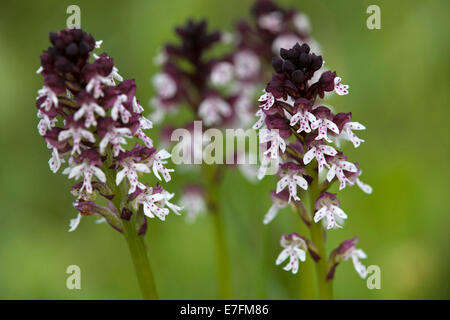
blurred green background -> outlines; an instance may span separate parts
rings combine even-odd
[[[342,206],[350,217],[344,229],[329,233],[329,251],[342,241],[356,235],[360,238],[359,246],[369,254],[365,263],[381,266],[381,290],[369,290],[348,261],[338,268],[335,284],[335,297],[343,299],[379,299],[450,298],[449,279],[449,187],[450,171],[447,164],[450,154],[448,120],[449,112],[449,1],[306,1],[278,1],[295,6],[310,16],[314,35],[321,45],[327,65],[338,72],[351,87],[351,94],[343,98],[334,97],[328,102],[339,111],[352,111],[355,119],[369,128],[360,135],[367,142],[355,150],[347,144],[344,151],[364,169],[363,180],[373,186],[375,192],[368,197],[356,187],[345,189],[340,195]],[[0,299],[122,299],[141,298],[126,244],[119,233],[104,225],[96,225],[93,219],[85,219],[74,233],[67,233],[69,219],[75,216],[69,192],[72,182],[65,176],[51,173],[47,164],[49,153],[37,131],[35,99],[37,90],[42,86],[41,76],[35,74],[41,52],[49,46],[48,33],[65,27],[67,5],[78,4],[81,8],[81,27],[104,42],[102,49],[111,55],[124,78],[135,78],[138,86],[137,96],[149,112],[147,102],[153,94],[149,80],[155,72],[153,57],[164,42],[174,39],[172,27],[185,21],[187,17],[207,18],[212,26],[231,31],[235,19],[247,16],[252,0],[213,1],[207,0],[134,1],[2,1],[0,5],[0,211]],[[301,272],[295,276],[274,265],[281,234],[296,231],[300,221],[287,209],[269,226],[262,226],[262,217],[271,205],[268,191],[275,186],[275,177],[269,177],[258,184],[250,184],[236,171],[228,171],[221,189],[228,244],[231,252],[233,297],[243,299],[259,298],[294,299],[298,297]],[[217,297],[214,239],[211,220],[206,216],[187,226],[183,218],[171,214],[165,222],[150,220],[147,242],[151,249],[151,260],[161,297],[169,299],[212,299]],[[66,289],[66,267],[72,264],[81,266],[82,290]],[[380,6],[382,30],[366,29],[366,6],[375,3]],[[173,191],[197,176],[178,173],[168,189]]]

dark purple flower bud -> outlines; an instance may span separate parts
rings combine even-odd
[[[285,60],[283,63],[282,67],[282,71],[290,75],[295,69],[295,65],[289,60]]]
[[[308,44],[307,43],[303,43],[300,47],[300,52],[307,53],[307,55],[310,51],[310,48]]]
[[[331,266],[327,274],[326,280],[329,281],[333,279],[335,274],[336,268],[343,259],[352,251],[356,248],[356,245],[358,241],[358,237],[353,237],[355,238],[348,239],[341,243],[339,247],[333,250],[330,254],[329,263]]]
[[[123,227],[122,223],[115,213],[108,208],[100,206],[98,206],[95,202],[91,201],[76,201],[75,207],[83,216],[98,214],[102,216],[108,223],[112,227],[118,231],[122,232]]]
[[[112,128],[118,127],[120,124],[112,119],[111,117],[103,117],[105,118],[100,118],[98,121],[97,131],[98,135],[102,138],[109,132],[110,132]]]
[[[304,53],[301,53],[298,59],[298,64],[300,68],[303,68],[307,66],[310,60],[308,59],[310,59],[308,54],[303,52]]]
[[[313,114],[318,118],[325,119],[333,120],[333,116],[330,109],[324,106],[319,106],[313,110]]]
[[[45,76],[45,79],[44,84],[57,94],[64,94],[66,90],[66,86],[63,78],[55,74],[49,74]]]
[[[89,54],[95,47],[95,40],[92,36],[87,34],[80,29],[67,29],[59,31],[58,33],[50,33],[49,38],[53,46],[51,47],[41,55],[41,64],[44,74],[50,72],[54,69],[61,75],[70,73],[73,74],[78,74],[88,62]]]
[[[281,73],[282,72],[283,60],[281,58],[277,57],[273,57],[272,60],[272,66],[277,73]]]
[[[296,141],[290,144],[289,145],[290,148],[296,151],[299,155],[303,155],[304,153],[304,148],[302,143],[298,141]]]
[[[85,160],[87,160],[89,164],[97,166],[101,166],[102,164],[102,159],[100,155],[96,149],[92,148],[90,148],[82,151],[79,157],[75,157],[73,158],[74,162],[78,163],[82,163]]]
[[[274,190],[272,190],[270,191],[270,195],[272,199],[273,202],[280,201],[284,201],[282,202],[288,203],[290,197],[289,192],[289,191],[285,189],[278,193]]]
[[[132,211],[127,208],[122,208],[122,211],[120,217],[122,219],[128,221],[130,220],[133,213]]]
[[[280,57],[286,60],[289,59],[289,50],[284,48],[281,48],[280,51]]]
[[[350,112],[348,113],[339,113],[334,116],[333,121],[337,126],[339,129],[341,132],[344,126],[344,125],[350,121],[352,117],[352,113]]]
[[[281,177],[282,177],[288,174],[294,174],[298,175],[300,174],[304,174],[303,167],[302,165],[292,162],[287,162],[279,165],[278,175]]]
[[[294,104],[294,113],[296,113],[302,110],[311,111],[312,111],[312,106],[311,102],[307,99],[303,98],[300,98],[296,100]]]
[[[286,139],[290,137],[291,133],[289,122],[286,118],[282,117],[277,114],[269,116],[266,117],[266,124],[268,128],[268,129],[272,130],[277,129],[275,130],[279,130],[279,134],[282,138]]]
[[[51,145],[52,146],[56,148],[61,152],[66,152],[70,150],[71,150],[71,148],[67,141],[61,141],[58,139],[59,135],[60,132],[64,130],[64,129],[57,127],[55,127],[50,130],[48,130],[44,136],[45,141]]]
[[[304,82],[304,80],[305,80],[303,71],[299,70],[297,70],[293,72],[291,77],[294,84],[298,85]]]
[[[321,90],[329,92],[334,90],[334,80],[336,76],[336,72],[328,71],[327,71],[323,73],[322,74],[319,80],[319,83]]]
[[[322,67],[323,61],[321,56],[317,56],[314,54],[312,54],[311,59],[311,67],[312,71],[316,71],[320,69]]]

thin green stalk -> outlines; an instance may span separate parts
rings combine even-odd
[[[135,220],[133,218],[131,221],[123,223],[126,231],[124,235],[127,241],[129,249],[133,262],[139,285],[142,293],[143,299],[148,300],[158,300],[159,298],[156,288],[152,270],[149,261],[145,244],[142,236],[138,236],[135,224],[131,222]]]
[[[271,237],[271,228],[263,228],[262,235],[261,252],[261,270],[259,279],[258,284],[258,295],[257,299],[264,300],[268,299],[267,292],[267,287],[269,276],[270,270],[274,263],[272,253],[271,255],[270,249],[272,244]]]
[[[325,240],[325,235],[322,223],[316,223],[312,222],[310,229],[311,239],[316,246],[321,259],[316,262],[316,273],[317,285],[319,293],[319,299],[324,300],[329,300],[333,299],[333,294],[332,281],[326,281],[326,277],[328,272],[328,259],[326,255]],[[320,194],[318,183],[318,178],[316,174],[314,179],[309,188],[311,215],[313,217],[315,210],[315,203],[318,198]]]
[[[315,278],[314,261],[308,253],[308,257],[305,262],[301,264],[301,269],[299,277],[299,300],[312,300],[316,299],[317,295],[317,291]],[[302,235],[306,234],[308,228],[302,220],[299,226],[299,234]],[[298,208],[295,206],[293,206],[292,209],[298,216]]]
[[[229,264],[230,264],[225,235],[224,230],[223,220],[219,212],[215,211],[217,212],[212,212],[216,239],[217,265],[218,263],[219,289],[219,299],[231,299],[231,292]]]
[[[223,219],[222,215],[219,209],[219,181],[221,177],[220,167],[210,166],[208,167],[203,167],[208,174],[208,185],[207,189],[208,197],[208,208],[213,220],[215,238],[217,261],[217,268],[219,284],[219,299],[227,300],[231,298],[231,287],[230,264]]]
[[[150,299],[154,300],[159,299],[151,267],[149,261],[146,248],[144,241],[143,236],[139,236],[135,221],[136,213],[134,213],[130,221],[122,220],[123,226],[123,234],[127,242],[132,259],[141,292],[144,300]],[[115,171],[110,168],[110,161],[106,166],[105,172],[107,177],[107,184],[114,194],[112,201],[118,213],[120,214],[123,200],[127,195],[127,191],[124,182],[119,186],[116,186],[115,181]],[[111,161],[112,157],[110,151],[108,154],[108,160]]]

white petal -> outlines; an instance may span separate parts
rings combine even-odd
[[[78,226],[80,222],[81,218],[82,217],[80,213],[79,213],[76,218],[70,220],[70,224],[68,232],[73,232]]]
[[[276,193],[278,193],[282,191],[282,190],[286,188],[286,187],[289,183],[289,176],[284,176],[278,181],[277,186]]]
[[[271,222],[276,216],[278,212],[279,209],[278,208],[276,205],[272,205],[268,211],[265,215],[263,220],[263,224],[267,224]]]
[[[345,125],[348,126],[350,129],[355,130],[365,130],[366,128],[365,126],[358,122],[349,122]]]
[[[147,173],[150,173],[150,170],[148,166],[144,164],[140,163],[135,163],[134,166],[136,171]]]
[[[116,184],[117,186],[120,185],[120,184],[124,178],[127,170],[125,167],[124,169],[118,172],[116,176]]]
[[[99,168],[95,166],[92,166],[93,172],[94,170],[94,174],[98,179],[98,180],[104,183],[106,183],[106,177],[102,170]]]
[[[333,147],[326,145],[321,145],[320,148],[323,153],[331,156],[335,156],[337,153],[337,152]]]
[[[83,166],[84,165],[78,165],[70,169],[70,172],[68,178],[71,179],[74,177],[78,177],[81,173]]]
[[[58,140],[61,141],[65,140],[71,137],[72,135],[72,130],[68,129],[70,130],[65,130],[60,132],[58,136]]]
[[[289,258],[289,253],[291,249],[289,248],[287,248],[283,250],[278,256],[276,260],[276,265],[278,265],[280,264],[287,259],[288,256]]]
[[[356,249],[354,250],[353,250],[352,254],[359,258],[364,259],[368,258],[367,257],[367,254],[361,249]]]
[[[316,148],[314,147],[312,148],[304,155],[303,160],[304,164],[306,165],[312,161],[314,159],[315,155]]]
[[[257,100],[260,102],[267,101],[269,98],[271,94],[266,92],[262,95],[261,95],[259,99]]]
[[[82,137],[93,143],[95,143],[95,139],[94,135],[90,132],[86,130],[80,130],[81,134]]]
[[[305,112],[305,114],[310,122],[314,122],[318,120],[316,118],[312,113],[308,112]]]
[[[369,185],[362,182],[361,180],[357,179],[356,181],[357,185],[361,188],[362,191],[368,194],[371,194],[373,191],[372,187]]]
[[[354,258],[352,259],[354,267],[357,272],[360,276],[362,279],[366,278],[367,274],[367,270],[365,266],[356,258]]]
[[[284,138],[283,140],[280,136],[279,138],[279,147],[283,153],[285,152],[286,148],[286,144],[284,140]]]
[[[271,135],[270,130],[266,129],[261,129],[259,132],[259,137],[260,143],[265,143],[271,141]]]
[[[144,213],[147,217],[152,218],[154,218],[154,215],[150,208],[150,206],[147,202],[143,203],[143,207]]]
[[[299,260],[304,262],[306,259],[306,252],[304,250],[297,248],[295,248],[296,255]]]
[[[292,116],[292,118],[290,120],[290,126],[293,126],[304,116],[299,112]]]
[[[104,154],[106,148],[109,142],[109,134],[106,134],[101,141],[99,145],[99,150],[101,154]]]
[[[345,170],[351,172],[357,172],[358,170],[356,166],[352,163],[347,161],[342,161],[341,160],[340,165],[344,171]]]
[[[153,163],[152,170],[153,168],[153,172],[156,178],[161,181],[162,180],[158,172],[158,167],[156,161]]]
[[[324,119],[324,121],[326,125],[326,127],[332,131],[337,134],[339,134],[339,130],[336,124],[333,122],[327,119]]]
[[[298,272],[299,263],[298,260],[296,256],[291,256],[290,264],[292,264],[292,273],[295,274]]]
[[[331,209],[333,213],[337,215],[339,217],[343,219],[347,219],[348,217],[342,209],[337,206],[333,205],[331,205]]]
[[[303,177],[295,175],[294,177],[293,175],[293,179],[297,185],[298,185],[305,190],[309,189],[308,188],[308,184],[307,181]]]
[[[167,159],[171,157],[171,154],[166,151],[165,149],[161,149],[157,154],[157,155],[159,158],[160,159]]]
[[[336,173],[335,168],[336,170],[336,165],[334,164],[333,163],[327,174],[327,178],[328,182],[331,182],[335,176]]]
[[[327,212],[327,208],[325,206],[323,207],[315,213],[314,218],[314,222],[316,223],[318,222],[325,217]]]

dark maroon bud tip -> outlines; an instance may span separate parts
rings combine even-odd
[[[299,84],[301,84],[304,80],[304,74],[301,70],[297,70],[293,72],[291,76],[294,83],[298,85]]]
[[[272,60],[272,65],[274,69],[277,73],[281,73],[282,71],[283,60],[281,58],[277,57],[273,57]]]
[[[280,55],[283,59],[287,60],[285,59],[288,59],[289,55],[289,51],[287,49],[281,48],[280,51]]]
[[[49,37],[50,42],[51,42],[54,46],[57,39],[57,34],[54,32],[50,32]]]
[[[72,63],[66,58],[62,56],[60,56],[56,59],[55,63],[55,67],[60,70],[64,72],[69,72],[72,67]]]
[[[293,49],[299,53],[300,54],[302,52],[304,52],[301,48],[301,46],[298,42],[294,45]]]
[[[79,53],[82,55],[84,55],[88,53],[89,51],[89,44],[87,42],[83,41],[79,44]]]
[[[295,67],[293,63],[289,60],[287,60],[283,62],[282,68],[283,72],[284,72],[290,75],[295,69]]]
[[[302,44],[300,49],[302,50],[300,51],[308,54],[310,52],[310,48],[308,44],[304,43],[305,44]]]
[[[73,36],[75,41],[80,42],[83,38],[83,31],[80,29],[75,29],[72,34],[73,34]]]
[[[300,52],[295,49],[291,49],[289,50],[288,51],[288,59],[292,61],[294,61],[298,59],[300,55]]]
[[[306,53],[302,53],[299,57],[299,59],[298,59],[300,67],[304,67],[308,64],[309,60],[309,55]]]
[[[65,52],[67,56],[76,56],[78,53],[78,48],[76,44],[75,43],[71,43],[66,47]]]
[[[62,48],[63,50],[65,45],[64,42],[61,38],[59,38],[57,39],[56,39],[55,43],[55,47],[61,50]]]
[[[323,63],[322,57],[320,56],[313,55],[312,58],[311,64],[311,68],[314,70],[312,71],[316,71],[320,69]]]

